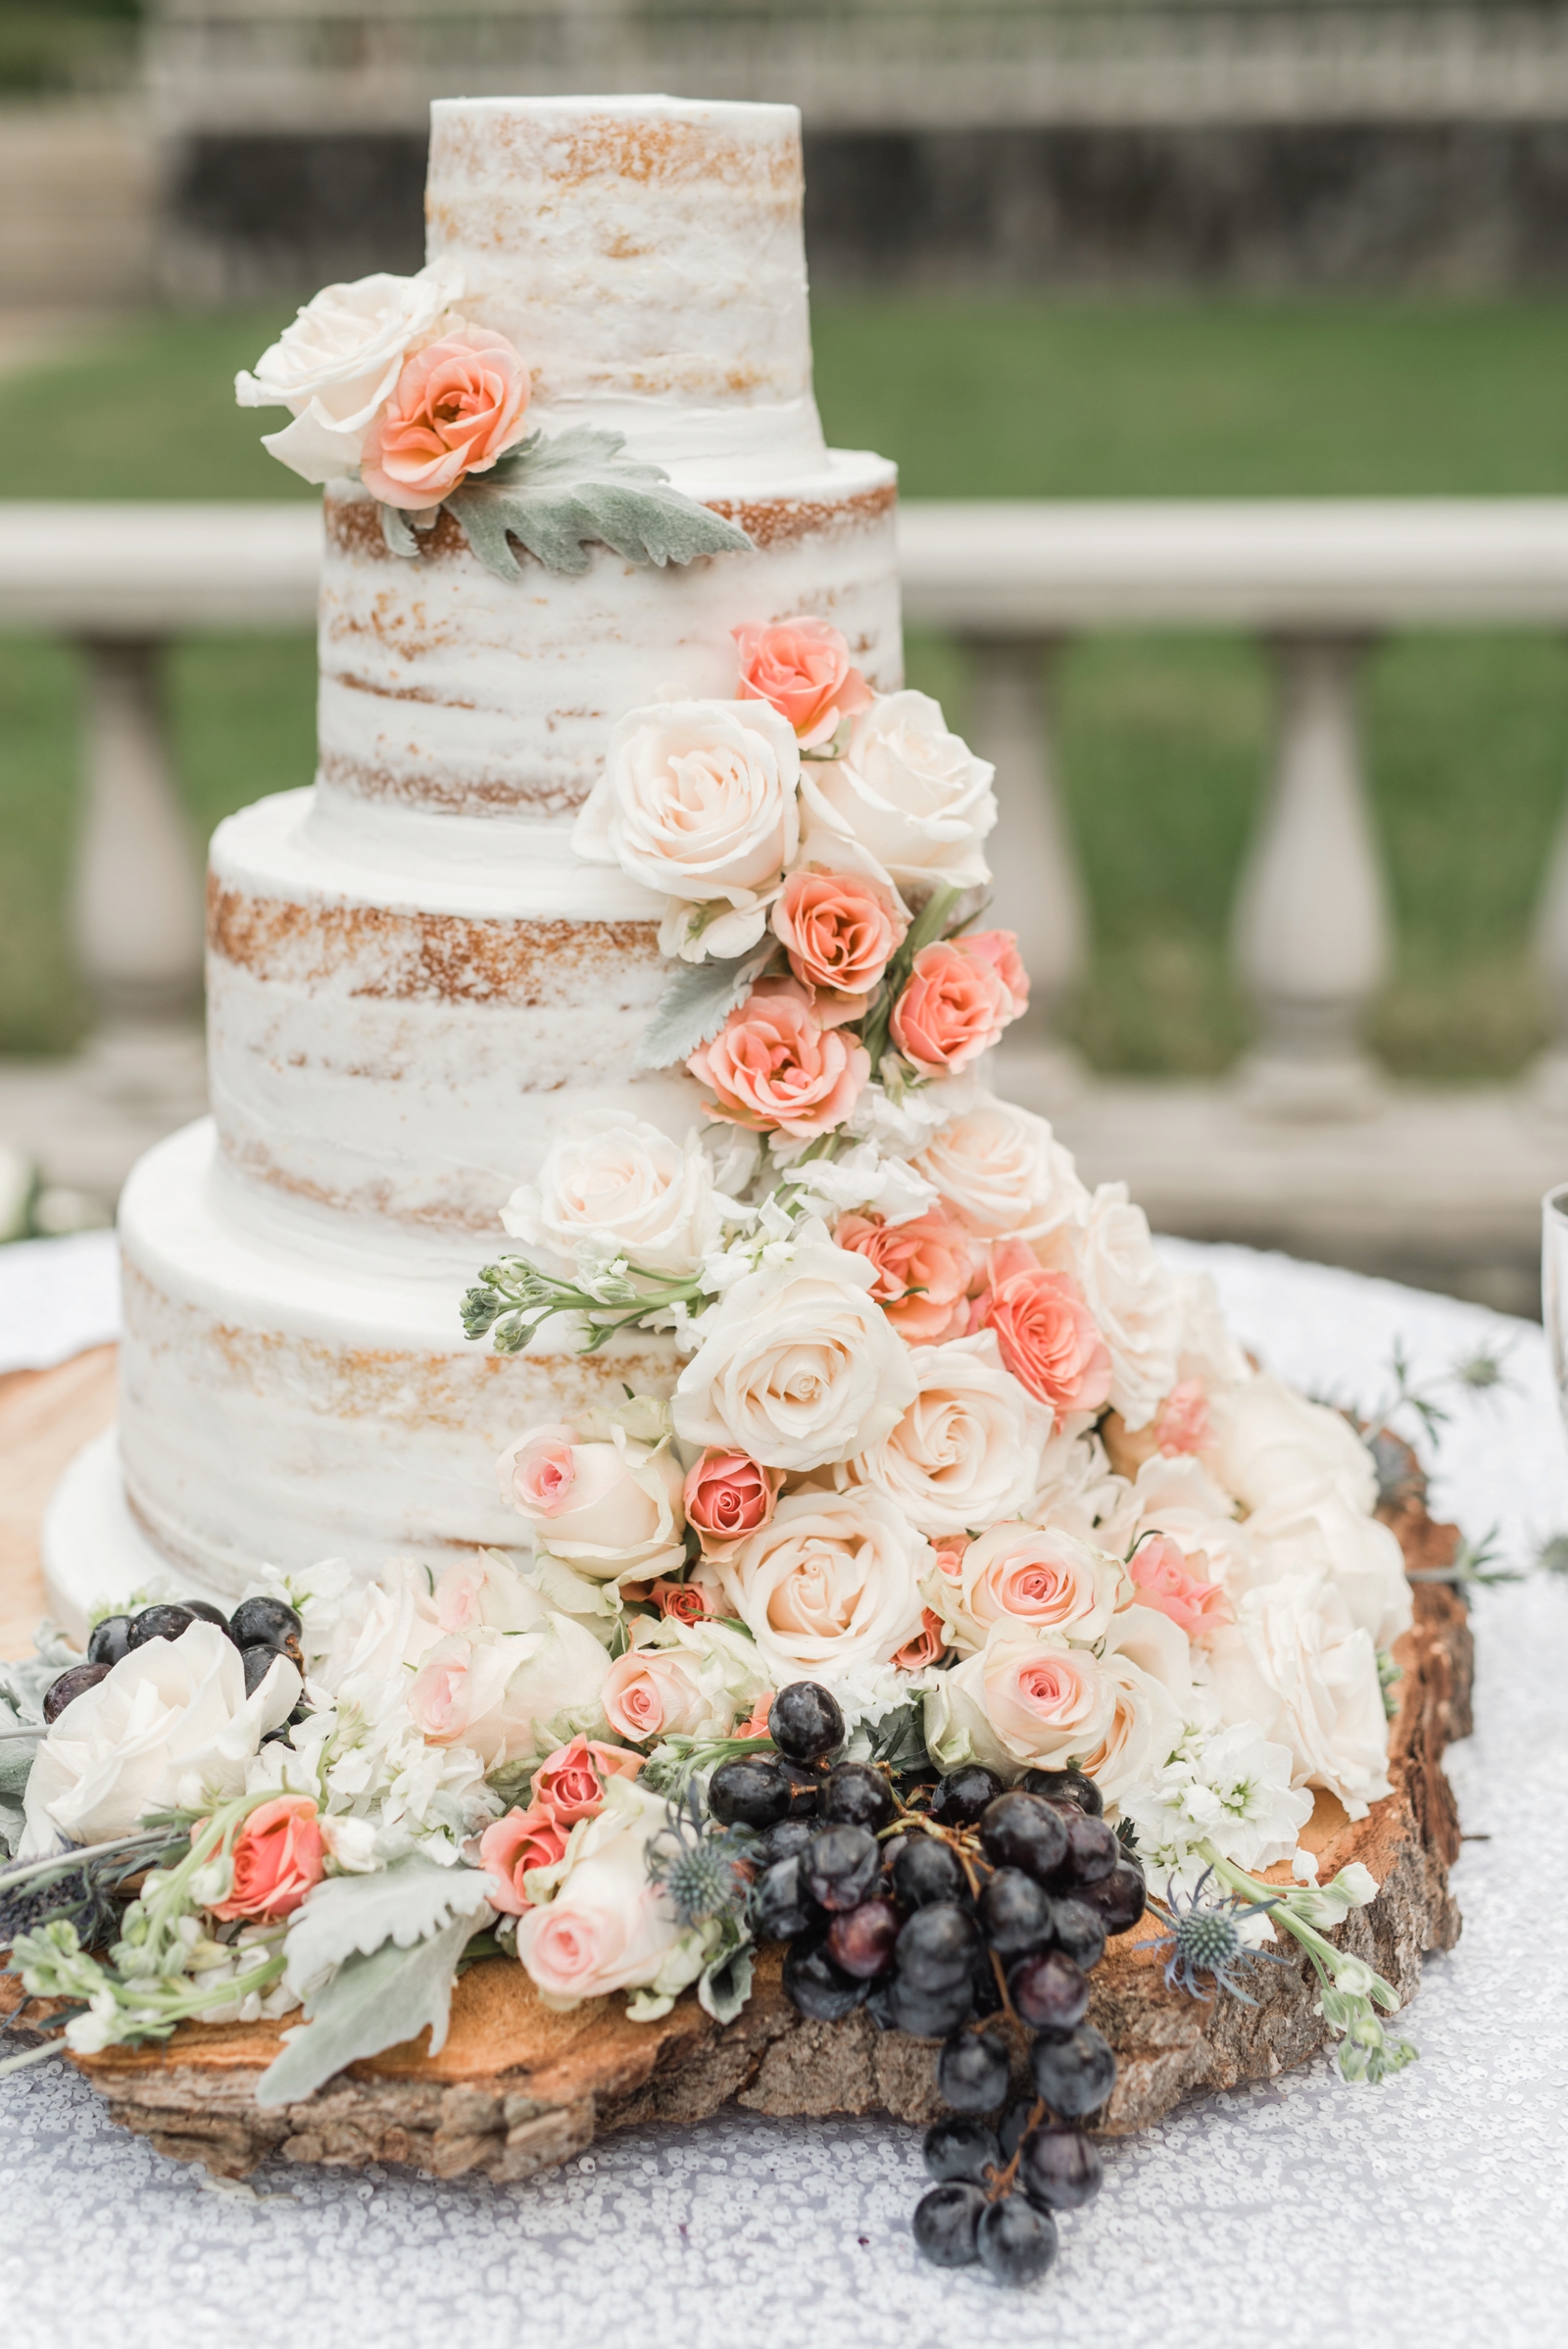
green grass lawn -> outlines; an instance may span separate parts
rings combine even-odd
[[[896,456],[912,496],[1496,495],[1568,493],[1568,304],[1435,305],[985,302],[858,299],[815,305],[818,390],[830,438]],[[1231,897],[1268,756],[1268,677],[1256,648],[1223,639],[1096,639],[1069,649],[1057,679],[1058,733],[1069,810],[1090,886],[1096,958],[1074,1024],[1101,1067],[1197,1074],[1224,1067],[1247,1037],[1247,1011],[1228,982],[1225,943]],[[1527,956],[1533,899],[1568,776],[1568,659],[1552,638],[1413,638],[1385,646],[1368,670],[1368,758],[1399,922],[1399,965],[1377,1014],[1378,1043],[1396,1068],[1421,1076],[1475,1077],[1516,1069],[1541,1040],[1543,1018]],[[0,385],[0,497],[249,498],[313,494],[258,448],[271,417],[232,408],[229,383],[281,322],[274,314],[152,321]],[[0,639],[0,1051],[61,1050],[80,1033],[85,1010],[71,970],[62,910],[74,807],[74,657],[63,647]],[[314,661],[308,641],[213,639],[175,648],[168,682],[180,768],[196,834],[260,793],[308,780],[312,762]],[[951,646],[911,643],[911,680],[942,694],[961,726],[965,679]]]

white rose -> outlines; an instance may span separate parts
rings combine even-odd
[[[1053,1419],[1051,1408],[1033,1398],[1004,1366],[993,1333],[910,1348],[917,1392],[898,1422],[881,1441],[855,1455],[840,1478],[872,1488],[894,1502],[926,1536],[957,1534],[1017,1517],[1032,1496]]]
[[[1377,1649],[1389,1649],[1414,1619],[1411,1592],[1398,1541],[1387,1526],[1352,1506],[1338,1484],[1326,1477],[1314,1485],[1295,1487],[1252,1512],[1245,1527],[1253,1585],[1303,1573],[1325,1573],[1345,1601],[1351,1621],[1368,1634]]]
[[[1190,1455],[1167,1456],[1156,1454],[1141,1466],[1133,1491],[1139,1510],[1133,1540],[1151,1532],[1166,1535],[1189,1558],[1201,1551],[1208,1562],[1210,1577],[1237,1590],[1249,1588],[1254,1572],[1249,1528],[1238,1521],[1231,1497],[1213,1482],[1199,1459]]]
[[[537,1547],[598,1581],[612,1581],[630,1575],[644,1581],[677,1569],[685,1557],[682,1535],[684,1473],[668,1443],[634,1442],[620,1426],[610,1426],[607,1439],[579,1443],[571,1426],[564,1423],[540,1427],[519,1438],[500,1455],[496,1469],[502,1495],[531,1526]]]
[[[81,1845],[131,1833],[150,1812],[172,1809],[201,1810],[245,1790],[247,1769],[265,1735],[284,1722],[301,1695],[301,1678],[291,1661],[278,1656],[256,1690],[247,1698],[240,1651],[218,1626],[197,1620],[174,1640],[154,1639],[131,1651],[65,1709],[36,1748],[24,1798],[25,1824],[18,1858],[47,1855],[65,1839]]]
[[[726,905],[744,918],[737,924],[718,917],[695,944],[694,953],[738,954],[760,937],[768,905],[799,848],[799,746],[791,723],[768,704],[710,702],[665,704],[630,712],[611,732],[604,770],[575,822],[573,851],[589,861],[614,864],[661,895],[692,905]]]
[[[700,1972],[706,1956],[702,1936],[681,1926],[667,1894],[648,1880],[647,1848],[666,1824],[663,1798],[619,1777],[609,1782],[603,1810],[573,1829],[553,1896],[523,1913],[516,1930],[517,1956],[547,2005],[560,2011],[613,1990],[656,1987],[670,1996]]]
[[[942,883],[967,889],[991,878],[980,845],[998,820],[992,767],[947,728],[939,704],[919,692],[903,691],[879,698],[856,719],[847,756],[835,761],[808,761],[803,770],[802,797],[817,855],[831,862],[834,842],[853,842],[867,851],[895,883]]]
[[[1325,1577],[1302,1575],[1260,1586],[1238,1602],[1236,1623],[1217,1632],[1209,1647],[1210,1686],[1226,1722],[1253,1722],[1267,1737],[1292,1749],[1294,1783],[1321,1786],[1338,1796],[1352,1819],[1363,1817],[1371,1803],[1390,1792],[1387,1765],[1388,1730],[1372,1639],[1353,1623],[1343,1598]]]
[[[754,1642],[725,1624],[641,1618],[634,1625],[631,1647],[612,1664],[602,1691],[606,1715],[612,1732],[637,1743],[667,1736],[724,1737],[730,1734],[737,1719],[749,1717],[759,1697],[770,1685]]]
[[[1250,1511],[1297,1486],[1313,1485],[1327,1476],[1338,1484],[1350,1504],[1369,1516],[1377,1502],[1377,1477],[1371,1454],[1342,1412],[1310,1401],[1273,1376],[1258,1373],[1238,1390],[1216,1398],[1210,1408],[1216,1439],[1213,1462],[1221,1481]]]
[[[1246,1382],[1253,1375],[1245,1353],[1226,1324],[1211,1274],[1175,1272],[1173,1282],[1179,1316],[1177,1346],[1179,1378],[1200,1384],[1209,1396]]]
[[[1013,1523],[995,1526],[966,1544],[955,1574],[939,1569],[928,1575],[923,1589],[961,1655],[982,1648],[994,1625],[1008,1621],[1057,1630],[1088,1645],[1105,1635],[1127,1580],[1120,1561],[1068,1533]]]
[[[1149,1424],[1176,1381],[1181,1315],[1173,1278],[1153,1248],[1144,1210],[1130,1203],[1125,1183],[1100,1186],[1083,1227],[1061,1232],[1051,1248],[1051,1258],[1075,1274],[1112,1357],[1111,1404],[1133,1432]]]
[[[444,311],[463,296],[462,270],[444,257],[410,278],[378,273],[351,283],[327,286],[311,301],[258,363],[254,373],[241,372],[234,381],[237,404],[248,407],[287,406],[296,421],[262,440],[270,452],[311,483],[356,474],[368,429],[395,387],[406,357],[433,338]]]
[[[710,1564],[733,1613],[752,1632],[761,1663],[775,1686],[806,1677],[840,1687],[883,1665],[923,1627],[919,1580],[932,1563],[929,1547],[895,1504],[872,1492],[859,1490],[839,1493],[800,1493],[780,1499],[771,1522]]]
[[[1102,1668],[1112,1688],[1111,1717],[1102,1743],[1084,1756],[1081,1765],[1099,1786],[1107,1805],[1118,1805],[1134,1790],[1151,1783],[1177,1746],[1194,1706],[1190,1644],[1185,1633],[1162,1612],[1136,1604],[1117,1613],[1100,1652]]]
[[[514,1190],[501,1215],[506,1230],[526,1246],[546,1248],[568,1260],[586,1243],[605,1255],[623,1254],[635,1266],[679,1277],[691,1274],[721,1238],[721,1219],[711,1164],[695,1130],[679,1145],[654,1126],[614,1109],[581,1112],[561,1131],[547,1152],[536,1181]]]
[[[1122,1557],[1131,1547],[1139,1529],[1139,1510],[1133,1488],[1112,1470],[1101,1440],[1095,1435],[1056,1432],[1042,1454],[1034,1492],[1023,1513],[1030,1525],[1060,1531]]]
[[[688,1444],[738,1448],[766,1467],[801,1471],[849,1458],[889,1435],[915,1395],[914,1350],[906,1346],[867,1292],[877,1276],[866,1257],[836,1248],[804,1225],[806,1236],[782,1264],[764,1264],[736,1282],[700,1323],[701,1346],[680,1374],[672,1406],[676,1431]]]
[[[966,1230],[983,1239],[1017,1238],[1034,1243],[1086,1219],[1091,1199],[1075,1171],[1071,1154],[1055,1141],[1048,1121],[1009,1103],[987,1098],[944,1123],[913,1161]]]
[[[542,1628],[516,1636],[485,1631],[442,1639],[426,1652],[408,1689],[408,1711],[421,1737],[432,1746],[466,1746],[479,1755],[489,1770],[506,1761],[545,1755],[576,1735],[603,1727],[601,1692],[610,1664],[604,1647],[585,1628],[566,1615],[551,1613]]]

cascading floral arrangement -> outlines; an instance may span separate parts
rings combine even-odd
[[[608,1105],[562,1126],[502,1217],[514,1242],[464,1300],[466,1330],[504,1350],[615,1350],[631,1330],[668,1337],[663,1388],[517,1435],[497,1467],[529,1547],[356,1584],[339,1565],[268,1585],[232,1614],[156,1593],[95,1625],[84,1663],[55,1640],[2,1678],[0,1931],[29,1995],[65,1999],[58,2030],[77,2053],[166,2037],[181,2020],[303,2016],[258,2090],[278,2105],[427,2026],[440,2046],[456,1973],[479,1954],[513,1955],[551,2006],[625,1992],[632,2017],[656,2019],[688,1987],[722,2022],[748,1997],[755,1942],[788,1940],[785,1985],[803,2011],[944,2037],[940,2084],[960,2117],[1001,2112],[1016,2068],[989,2019],[1030,2038],[1034,2105],[944,2125],[915,2233],[928,2254],[1025,2279],[1050,2263],[1052,2216],[1095,2190],[1099,2158],[1079,2125],[1112,2090],[1114,2057],[1085,2021],[1088,1969],[1161,1884],[1173,1982],[1235,1987],[1235,1966],[1279,1929],[1307,1950],[1352,2078],[1396,2071],[1412,2051],[1383,2031],[1390,1986],[1323,1935],[1377,1888],[1358,1866],[1324,1886],[1299,1837],[1321,1787],[1357,1819],[1388,1790],[1388,1653],[1412,1617],[1400,1546],[1376,1516],[1378,1470],[1354,1424],[1252,1365],[1226,1330],[1208,1280],[1171,1270],[1121,1185],[1088,1191],[1047,1123],[987,1090],[983,1058],[1029,999],[1013,937],[982,923],[993,778],[921,693],[873,694],[830,624],[809,616],[737,631],[736,697],[642,709],[619,723],[574,842],[658,891],[671,977],[641,1056],[696,1079],[685,1132]]]

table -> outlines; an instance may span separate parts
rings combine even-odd
[[[693,2131],[649,2130],[605,2142],[567,2170],[518,2187],[273,2166],[238,2189],[167,2163],[109,2125],[83,2081],[54,2063],[0,2083],[0,2293],[7,2349],[232,2343],[332,2349],[1222,2349],[1248,2338],[1285,2349],[1335,2342],[1356,2349],[1541,2349],[1559,2338],[1568,2280],[1568,1581],[1543,1577],[1478,1595],[1477,1737],[1449,1756],[1469,1841],[1455,1876],[1467,1930],[1451,1956],[1433,1958],[1407,2023],[1423,2060],[1382,2090],[1346,2088],[1327,2064],[1185,2108],[1148,2134],[1109,2147],[1100,2201],[1064,2223],[1058,2267],[1036,2291],[1008,2296],[976,2272],[946,2276],[917,2262],[906,2226],[922,2180],[917,2134],[884,2119],[796,2124],[731,2114]],[[1397,1338],[1424,1379],[1485,1342],[1505,1348],[1506,1389],[1458,1401],[1435,1461],[1434,1505],[1522,1560],[1568,1521],[1568,1470],[1541,1330],[1457,1302],[1270,1255],[1170,1243],[1172,1256],[1214,1272],[1235,1328],[1267,1364],[1326,1397],[1373,1402]]]

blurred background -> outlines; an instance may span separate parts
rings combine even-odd
[[[1556,846],[1568,777],[1568,7],[1340,0],[0,0],[0,501],[311,501],[231,404],[231,380],[322,281],[419,264],[426,108],[432,95],[607,89],[795,99],[804,111],[818,394],[829,440],[896,457],[907,501],[1024,501],[1022,573],[1044,562],[1054,584],[980,608],[989,542],[957,514],[911,534],[910,675],[1004,763],[1004,808],[1021,846],[1004,911],[1040,931],[1047,977],[1013,1088],[1052,1114],[1094,1177],[1125,1174],[1164,1228],[1281,1246],[1536,1311],[1537,1199],[1568,1170],[1568,861]],[[201,845],[226,810],[311,778],[315,652],[306,622],[235,624],[103,615],[91,600],[94,521],[79,515],[70,586],[27,516],[0,502],[0,1227],[9,1237],[103,1220],[133,1150],[201,1105],[187,946],[148,979],[114,958],[101,910],[117,876],[184,938]],[[1190,501],[1154,598],[1090,591],[1104,543],[1137,574],[1152,505]],[[1202,581],[1238,505],[1259,522],[1224,594]],[[121,823],[147,832],[151,879],[123,861]],[[1458,500],[1492,537],[1442,536]]]

